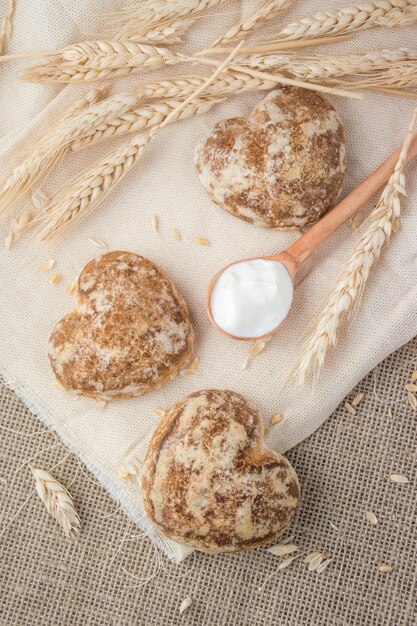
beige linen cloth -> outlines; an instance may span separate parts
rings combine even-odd
[[[298,235],[294,233],[278,233],[254,228],[222,211],[210,201],[194,173],[193,154],[196,141],[216,120],[248,113],[261,94],[226,101],[203,117],[185,121],[166,129],[147,149],[139,164],[92,216],[51,249],[34,247],[31,234],[9,252],[1,251],[0,276],[0,370],[5,379],[40,419],[50,426],[87,465],[125,510],[173,560],[179,562],[189,550],[163,538],[146,519],[137,487],[118,478],[120,466],[137,444],[136,455],[141,457],[158,419],[155,408],[167,408],[190,392],[207,387],[229,388],[245,395],[267,422],[274,413],[282,412],[286,418],[268,434],[269,446],[284,453],[317,429],[358,381],[382,359],[417,334],[417,178],[414,165],[407,170],[408,199],[404,204],[400,231],[393,238],[373,272],[356,317],[347,325],[338,346],[329,357],[318,385],[297,390],[281,385],[317,309],[359,237],[346,225],[324,245],[304,270],[298,284],[291,314],[262,353],[243,371],[241,366],[251,346],[225,339],[210,326],[203,306],[209,278],[222,266],[235,259],[271,253],[288,246]],[[110,403],[103,411],[94,400],[73,398],[54,387],[47,356],[47,342],[54,324],[74,306],[74,296],[67,294],[64,287],[98,251],[89,241],[92,236],[104,239],[112,250],[129,250],[150,258],[168,271],[185,296],[191,310],[197,336],[198,372],[189,377],[176,379],[161,390],[140,398]],[[415,101],[367,92],[365,101],[332,98],[346,126],[348,157],[344,193],[355,186],[403,141]],[[28,62],[1,64],[0,97],[0,165],[2,175],[8,171],[18,150],[27,149],[35,137],[86,88],[26,84],[18,80],[18,73]],[[125,3],[108,0],[41,1],[18,0],[13,34],[8,53],[61,47],[72,42],[100,37],[103,11],[120,7]],[[187,49],[195,50],[217,37],[255,3],[227,2],[199,21]],[[333,49],[356,51],[415,45],[416,26],[401,29],[372,29]],[[112,141],[65,159],[42,188],[48,194],[117,145]],[[57,272],[63,275],[61,283],[53,286],[39,268],[42,260],[55,258]],[[112,85],[112,92],[131,89],[153,76],[148,74],[121,80]],[[325,2],[307,1],[285,14],[284,20],[324,7]],[[151,217],[158,214],[161,226],[160,237],[152,230]],[[194,241],[197,236],[207,237],[211,246],[201,248]],[[173,240],[169,228],[176,228],[182,233],[182,242]],[[8,226],[2,219],[0,236],[4,239]],[[177,65],[176,74],[190,70]]]

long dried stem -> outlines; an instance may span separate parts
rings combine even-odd
[[[346,315],[359,305],[371,268],[378,259],[384,244],[388,243],[391,235],[398,227],[401,208],[401,196],[405,196],[405,179],[403,171],[412,136],[417,120],[417,110],[416,108],[409,130],[394,171],[385,188],[376,207],[372,212],[364,225],[365,229],[346,266],[339,276],[330,292],[326,303],[319,313],[317,327],[305,344],[291,371],[290,377],[297,386],[303,384],[309,376],[318,376],[324,363],[328,350],[336,344],[338,331],[341,323]]]

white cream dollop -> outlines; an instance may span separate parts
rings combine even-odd
[[[236,263],[225,269],[219,276],[213,288],[210,300],[211,313],[216,324],[224,331],[236,337],[243,338],[260,337],[273,331],[286,317],[291,306],[293,295],[293,283],[288,271],[282,263],[276,261],[263,259],[256,259]]]

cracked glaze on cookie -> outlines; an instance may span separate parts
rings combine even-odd
[[[49,354],[52,367],[58,380],[64,388],[78,394],[106,400],[118,397],[129,397],[138,396],[162,385],[175,376],[178,371],[188,363],[193,353],[194,335],[187,306],[182,296],[168,275],[153,263],[143,257],[127,252],[111,252],[89,262],[82,271],[77,282],[79,306],[62,319],[55,328],[50,339]]]
[[[142,490],[147,514],[164,534],[177,541],[207,552],[234,552],[256,547],[276,539],[290,524],[299,503],[299,484],[295,471],[285,457],[264,447],[262,422],[257,411],[253,410],[241,395],[227,390],[203,390],[195,393],[174,405],[161,420],[149,445],[142,473]]]
[[[301,228],[315,222],[334,205],[340,190],[346,165],[346,155],[343,126],[338,114],[328,100],[316,92],[290,87],[284,87],[270,92],[255,108],[250,116],[229,119],[219,122],[197,146],[195,157],[197,172],[204,187],[215,202],[232,214],[257,226],[281,229]]]

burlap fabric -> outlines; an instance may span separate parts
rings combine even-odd
[[[288,454],[300,477],[303,490],[303,504],[290,531],[301,546],[326,548],[335,559],[321,576],[307,571],[305,563],[293,563],[288,569],[274,574],[261,593],[258,589],[277,566],[277,560],[263,549],[238,555],[210,556],[195,552],[177,567],[161,556],[163,569],[145,586],[130,576],[152,576],[158,564],[158,553],[149,539],[138,539],[138,530],[72,455],[53,471],[57,478],[70,487],[83,521],[78,544],[67,541],[34,494],[1,538],[0,579],[0,626],[131,626],[135,625],[252,626],[410,626],[416,623],[417,547],[416,513],[417,495],[416,412],[408,405],[404,388],[416,363],[417,338],[384,361],[358,385],[349,397],[362,390],[365,394],[356,417],[349,415],[342,404],[318,431]],[[0,396],[1,427],[20,431],[20,435],[3,430],[0,454],[1,532],[34,487],[28,468],[19,466],[50,445],[32,463],[49,469],[68,454],[8,388],[2,386]],[[391,472],[400,472],[410,477],[410,485],[395,485],[388,480]],[[185,614],[179,616],[179,605],[187,595],[195,601]],[[374,510],[380,522],[373,527],[365,519],[365,510]],[[391,563],[395,569],[388,576],[378,572],[379,563]]]

